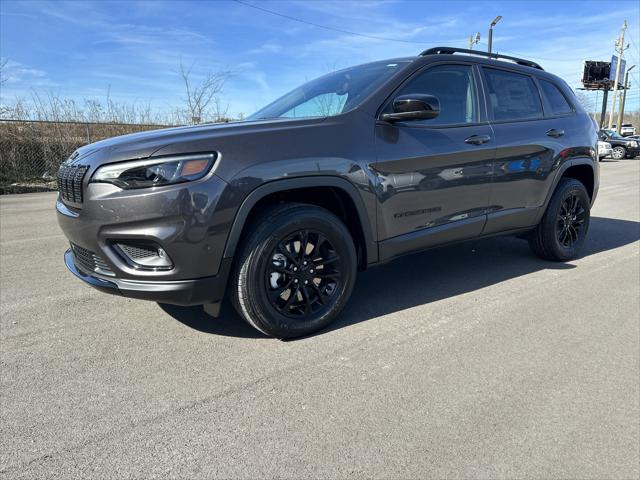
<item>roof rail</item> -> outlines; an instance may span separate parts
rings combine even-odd
[[[483,56],[489,58],[510,60],[520,65],[527,66],[541,70],[545,70],[540,65],[532,61],[516,57],[499,54],[467,49],[452,47],[435,47],[426,50],[420,53],[420,56],[443,54],[447,54],[460,53]]]

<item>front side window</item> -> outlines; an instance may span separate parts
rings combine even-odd
[[[527,75],[490,68],[484,68],[489,98],[489,106],[493,114],[493,119],[498,121],[541,118],[543,114],[542,106],[537,87],[531,78]]]
[[[550,82],[545,80],[539,79],[539,83],[543,94],[547,101],[551,110],[551,115],[561,115],[571,113],[573,110],[565,97],[561,92],[557,86]]]
[[[397,62],[376,62],[354,67],[331,73],[303,85],[283,96],[247,118],[247,120],[254,120],[276,118],[301,118],[334,116],[351,110],[359,105],[376,89],[402,68],[407,65],[408,61]]]
[[[440,114],[432,119],[414,121],[410,124],[437,125],[445,125],[471,123],[477,121],[476,103],[476,93],[472,67],[465,65],[440,65],[427,69],[413,77],[394,94],[394,98],[401,95],[416,94],[428,94],[438,98],[440,105]],[[392,105],[385,107],[385,111],[391,111]]]

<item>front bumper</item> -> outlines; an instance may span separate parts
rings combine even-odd
[[[612,148],[602,148],[604,149],[599,149],[598,152],[600,158],[603,158],[611,155],[613,151]]]
[[[630,147],[626,147],[627,153],[628,156],[632,157],[632,158],[637,156],[640,155],[640,147],[634,147],[636,148]]]
[[[85,272],[75,264],[73,252],[69,248],[64,255],[65,263],[70,272],[85,283],[103,292],[132,298],[148,300],[157,302],[188,306],[220,302],[223,299],[232,259],[224,259],[221,264],[218,275],[198,279],[174,281],[146,281],[132,280],[109,277],[103,277],[94,273]]]
[[[193,305],[219,302],[223,298],[231,261],[222,257],[233,211],[219,206],[220,197],[228,184],[212,174],[206,178],[198,181],[150,189],[124,190],[109,184],[87,183],[83,185],[83,202],[76,206],[68,206],[59,196],[56,207],[59,226],[72,245],[72,249],[64,254],[66,266],[78,278],[101,291],[128,297],[181,305]],[[131,262],[118,247],[122,244],[140,245],[140,242],[162,249],[171,261],[171,268],[154,268]]]

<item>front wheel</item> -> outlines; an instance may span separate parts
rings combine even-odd
[[[625,148],[621,146],[617,146],[613,148],[612,154],[612,158],[617,159],[615,160],[620,160],[625,158],[627,154],[627,152]]]
[[[306,335],[324,327],[333,321],[346,304],[353,288],[357,269],[356,252],[350,233],[343,223],[332,213],[318,206],[290,203],[267,208],[249,227],[249,235],[244,241],[234,270],[231,300],[239,314],[251,325],[267,335],[282,338]]]
[[[575,257],[580,250],[585,240],[589,225],[590,217],[590,198],[584,186],[580,181],[570,178],[562,178],[550,201],[542,220],[531,234],[529,238],[529,243],[533,251],[540,257],[547,260],[566,261]]]

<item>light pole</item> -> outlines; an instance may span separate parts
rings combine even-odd
[[[636,65],[633,65],[626,70],[624,78],[624,89],[621,97],[616,128],[617,132],[620,133],[623,120],[623,116],[624,112],[627,91],[629,87],[628,83],[629,73]]]
[[[492,36],[493,28],[502,18],[503,17],[499,15],[491,22],[488,34],[488,52],[491,53],[492,51]]]

